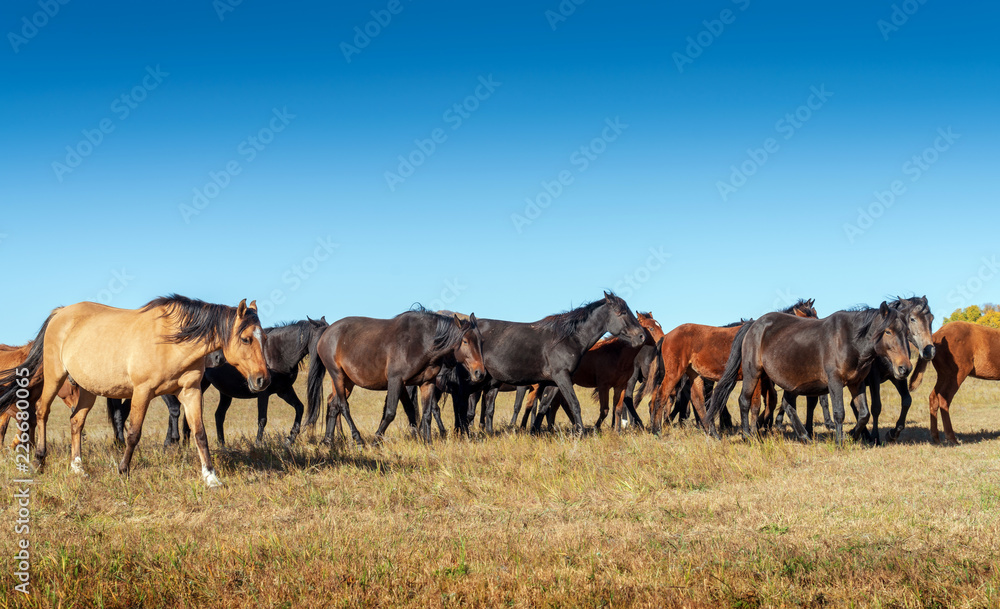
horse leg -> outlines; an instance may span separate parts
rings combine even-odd
[[[879,418],[882,408],[882,404],[880,392],[880,388],[882,380],[879,374],[873,368],[870,373],[866,384],[870,387],[871,399],[870,409],[872,424],[872,428],[868,435],[868,439],[873,445],[877,446],[881,444],[881,438],[879,430]]]
[[[93,393],[80,389],[78,402],[71,416],[71,443],[72,447],[71,464],[71,472],[78,474],[87,475],[82,465],[82,434],[85,423],[86,417],[96,401],[96,397]]]
[[[289,386],[276,394],[294,408],[295,416],[293,424],[288,437],[288,443],[294,443],[300,432],[301,424],[301,420],[304,414],[305,406],[298,397],[293,387]]]
[[[486,392],[483,399],[483,406],[481,414],[481,428],[488,434],[493,434],[493,424],[495,405],[499,390],[499,386]]]
[[[51,405],[57,394],[59,389],[69,376],[65,369],[55,361],[55,357],[43,357],[43,367],[44,371],[42,392],[35,406],[36,414],[37,442],[35,454],[40,472],[44,469],[45,458],[47,454],[47,438],[46,427]]]
[[[614,417],[612,421],[612,429],[620,433],[621,431],[621,424],[624,411],[624,407],[625,389],[622,387],[613,387],[612,402],[615,406],[612,410],[612,416]]]
[[[539,399],[540,399],[541,387],[536,385],[531,387],[526,399],[527,399],[527,405],[520,427],[524,430],[530,419],[531,426],[533,427]]]
[[[128,476],[131,460],[136,446],[141,438],[142,428],[143,423],[151,396],[149,390],[138,387],[133,390],[131,411],[128,420],[128,432],[126,436],[126,444],[122,460],[119,465],[119,473]],[[199,399],[199,416],[200,414],[200,397]]]
[[[886,441],[893,442],[897,441],[904,428],[909,408],[912,404],[912,396],[908,387],[908,381],[905,379],[891,379],[891,381],[899,393],[901,401],[901,409],[899,417],[894,428],[887,431]]]
[[[827,429],[832,431],[836,429],[836,425],[830,413],[828,393],[819,397],[819,402],[824,418],[824,425]]]
[[[221,447],[225,445],[224,424],[227,412],[232,402],[232,397],[220,392],[220,396],[219,403],[215,412],[215,419],[218,441]]]
[[[418,419],[416,404],[416,396],[417,386],[403,386],[400,395],[400,399],[403,405],[404,410],[410,424],[410,431],[412,436],[417,435]]]
[[[572,417],[575,430],[577,434],[582,434],[584,430],[584,426],[581,414],[581,406],[574,390],[570,374],[568,371],[563,370],[556,374],[554,380],[560,392],[569,405],[569,410]]]
[[[599,416],[595,424],[595,430],[599,432],[602,424],[609,412],[609,399],[608,390],[605,388],[598,388],[598,396],[600,407]]]
[[[532,420],[531,428],[533,432],[540,431],[542,421],[553,407],[553,403],[557,398],[558,390],[556,386],[548,386],[541,390],[541,397],[536,407],[534,416]],[[550,428],[552,423],[550,420]]]
[[[814,438],[814,415],[818,400],[818,396],[806,396],[806,403],[807,413],[805,427],[810,438]]]
[[[258,433],[254,444],[261,445],[264,441],[264,433],[266,428],[269,399],[269,393],[263,392],[257,395],[258,425]]]
[[[395,418],[397,409],[400,399],[400,395],[404,389],[402,379],[398,377],[388,378],[386,398],[383,411],[383,415],[375,435],[375,443],[378,444],[384,439],[384,433]]]
[[[638,392],[641,401],[642,387],[637,392],[636,387],[638,380],[638,373],[634,373],[628,382],[625,388],[624,399],[623,403],[629,417],[630,424],[635,426],[642,430],[644,429],[644,425],[636,410],[636,403],[634,397]],[[619,431],[621,429],[619,421]]]
[[[811,442],[811,437],[803,425],[797,413],[796,407],[797,395],[784,391],[782,395],[782,407],[791,422],[792,426],[800,441],[807,443]]]
[[[181,390],[178,394],[178,398],[184,407],[185,417],[192,429],[202,465],[202,476],[207,487],[211,488],[218,487],[222,485],[215,471],[214,465],[209,448],[203,418],[203,393],[200,387],[189,387]]]
[[[515,427],[520,412],[529,386],[522,385],[517,387],[514,406],[512,416],[510,422],[510,427]]]
[[[179,432],[181,412],[181,407],[180,403],[175,396],[167,394],[162,396],[163,400],[168,408],[168,423],[163,445],[165,450],[180,442],[180,432]],[[131,403],[127,400],[122,402],[123,408],[127,401],[129,410],[131,409]],[[124,446],[124,437],[122,441],[122,446]],[[124,417],[121,424],[124,425]]]
[[[859,385],[847,387],[852,395],[852,407],[857,414],[857,421],[856,425],[850,434],[855,441],[861,440],[862,436],[868,438],[867,425],[871,415],[867,401],[866,390],[866,384],[863,380]]]
[[[845,409],[843,395],[844,386],[836,381],[834,371],[828,371],[828,377],[833,381],[829,383],[830,394],[832,402],[833,417],[835,425],[835,443],[838,448],[843,448],[843,424],[845,417]]]

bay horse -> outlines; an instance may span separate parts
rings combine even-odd
[[[26,415],[27,427],[18,423],[14,424],[20,433],[15,433],[12,448],[21,443],[22,434],[27,432],[28,444],[34,443],[35,413],[34,405],[41,393],[41,383],[36,383],[30,392],[27,400],[29,404]],[[31,342],[21,346],[0,345],[0,371],[6,371],[16,368],[18,364],[26,359],[33,343]],[[74,409],[79,399],[79,389],[68,379],[59,390],[57,395],[70,409]],[[8,426],[11,419],[16,417],[18,409],[13,406],[0,413],[0,445],[5,439]]]
[[[376,442],[381,441],[388,426],[395,417],[397,407],[401,399],[412,428],[417,428],[416,408],[406,387],[434,381],[447,357],[467,369],[473,382],[479,382],[485,374],[482,352],[483,339],[475,315],[466,320],[427,311],[421,307],[387,320],[362,317],[347,317],[331,324],[320,336],[308,375],[308,410],[307,425],[313,425],[318,418],[323,395],[323,381],[329,369],[335,396],[328,407],[326,433],[323,443],[332,443],[337,419],[342,414],[350,427],[354,441],[360,445],[365,444],[350,414],[348,395],[355,386],[387,392],[383,415],[375,436]]]
[[[704,427],[707,414],[705,407],[704,384],[695,382],[697,377],[717,383],[723,375],[734,340],[741,328],[750,323],[742,321],[723,327],[719,327],[688,323],[678,326],[665,335],[660,346],[656,361],[652,366],[656,382],[647,384],[646,393],[651,393],[650,408],[651,429],[655,435],[661,430],[664,413],[671,412],[677,387],[682,377],[687,375],[691,381],[691,404]],[[776,314],[804,318],[816,318],[815,299],[801,300]],[[760,388],[756,388],[753,398],[754,405],[760,403]],[[776,398],[771,398],[772,405]]]
[[[572,376],[583,356],[605,334],[624,338],[636,349],[645,343],[645,332],[624,300],[612,293],[604,292],[604,298],[579,307],[568,312],[549,316],[533,323],[514,322],[490,319],[479,320],[484,339],[484,363],[488,374],[485,389],[488,398],[484,402],[486,417],[485,431],[491,434],[495,396],[501,385],[523,386],[539,383],[556,386],[568,400],[576,433],[583,432],[583,422],[580,413],[580,404],[573,388]],[[476,403],[470,399],[466,422],[474,419]],[[546,413],[541,411],[536,418],[535,431]]]
[[[220,486],[209,451],[202,421],[202,399],[200,387],[206,354],[221,348],[226,358],[246,376],[251,390],[262,391],[271,382],[263,354],[263,336],[254,301],[247,307],[245,300],[235,307],[208,303],[176,295],[156,299],[137,310],[117,309],[89,301],[55,309],[44,323],[27,357],[20,365],[33,375],[41,368],[42,393],[36,405],[39,439],[35,457],[43,469],[47,450],[46,425],[51,404],[59,389],[70,377],[80,388],[79,401],[71,416],[72,471],[82,474],[81,439],[85,421],[97,395],[120,399],[131,398],[133,407],[129,419],[129,431],[119,473],[128,474],[133,453],[141,437],[141,429],[149,402],[155,396],[173,394],[178,396],[195,431],[205,483],[210,487]],[[12,374],[5,374],[0,379],[0,409],[5,409],[15,400],[17,385]]]
[[[947,441],[958,444],[950,419],[950,406],[962,383],[969,377],[986,380],[1000,380],[1000,330],[977,324],[955,320],[946,324],[933,334],[933,342],[936,352],[931,360],[937,373],[937,379],[929,398],[931,442],[935,444],[941,443],[938,428],[938,412],[940,412]],[[922,382],[928,363],[928,359],[919,359],[908,387],[911,392],[916,390]]]
[[[713,394],[706,421],[706,432],[718,438],[713,418],[724,406],[742,372],[743,388],[739,399],[743,435],[750,439],[756,437],[756,419],[751,423],[750,410],[752,397],[761,379],[766,378],[784,390],[782,404],[800,439],[806,442],[810,439],[795,410],[796,396],[818,396],[829,392],[833,403],[837,447],[843,445],[844,387],[848,389],[859,412],[858,424],[851,433],[857,438],[863,433],[869,414],[864,388],[870,369],[880,357],[890,362],[892,375],[898,379],[906,377],[912,368],[909,350],[908,327],[898,310],[883,302],[878,309],[865,308],[849,311],[839,311],[823,319],[804,318],[778,313],[770,313],[745,324],[735,337],[725,370]]]
[[[219,391],[220,397],[215,413],[217,437],[220,445],[225,445],[224,425],[227,413],[234,399],[257,399],[258,429],[256,441],[259,445],[263,440],[267,419],[269,398],[275,394],[293,407],[295,413],[293,425],[287,437],[287,443],[293,443],[299,434],[305,407],[295,392],[294,385],[306,357],[311,352],[315,352],[316,343],[322,333],[329,325],[324,318],[313,320],[309,318],[292,323],[282,324],[265,329],[264,354],[271,380],[267,388],[260,392],[251,392],[246,380],[237,368],[227,362],[220,350],[207,355],[205,372],[201,384],[202,393],[212,385]],[[175,396],[164,396],[170,415],[165,447],[179,441],[178,427],[181,409],[180,403]],[[130,404],[118,402],[117,407],[122,410],[122,414],[113,411],[113,404],[109,400],[109,418],[116,427],[121,424],[128,415]],[[192,432],[186,418],[183,423],[184,442],[188,442]]]
[[[584,353],[571,377],[573,385],[593,389],[600,406],[599,416],[595,424],[595,429],[599,430],[611,410],[610,405],[614,404],[612,428],[620,432],[623,411],[629,411],[630,420],[642,422],[634,410],[633,401],[626,398],[634,391],[634,385],[642,371],[640,356],[644,351],[651,357],[656,343],[663,335],[662,329],[650,313],[637,312],[637,321],[644,330],[645,340],[639,348],[616,336],[602,339]],[[556,407],[568,408],[568,403],[556,387],[550,386],[543,391],[542,385],[534,385],[526,400],[529,405],[520,427],[525,427],[536,403],[548,404],[543,409],[554,416]],[[521,404],[515,403],[511,426],[515,425]]]
[[[880,388],[881,384],[888,380],[895,386],[900,396],[901,404],[900,414],[895,426],[886,432],[886,441],[895,442],[903,430],[909,409],[912,403],[912,398],[906,379],[898,379],[893,376],[890,363],[880,357],[871,368],[866,383],[871,395],[871,408],[872,428],[869,434],[870,441],[878,446],[881,442],[878,426],[878,422],[882,407]],[[888,304],[898,310],[908,327],[908,337],[912,346],[916,348],[920,359],[926,363],[934,358],[936,350],[931,328],[934,318],[925,295],[924,296],[919,298],[898,298]],[[815,401],[809,402],[806,427],[811,431]],[[825,395],[820,400],[825,421],[831,420],[827,411]]]

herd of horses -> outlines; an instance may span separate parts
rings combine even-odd
[[[286,442],[294,442],[303,425],[313,427],[321,415],[327,375],[333,388],[326,402],[325,443],[333,443],[345,420],[355,443],[365,442],[351,415],[350,397],[355,386],[387,393],[374,441],[381,441],[401,402],[413,433],[430,441],[434,421],[442,435],[447,433],[439,409],[446,394],[452,399],[456,432],[468,435],[479,410],[481,430],[491,434],[498,392],[516,392],[512,428],[524,407],[521,425],[537,432],[563,408],[578,434],[585,430],[575,386],[594,390],[600,404],[598,431],[610,413],[612,429],[620,432],[625,424],[645,429],[635,404],[648,397],[651,432],[692,413],[698,425],[715,438],[722,428],[734,428],[748,438],[783,429],[786,416],[797,438],[811,441],[815,406],[822,404],[825,424],[843,445],[846,388],[857,421],[849,433],[857,441],[880,444],[881,385],[889,380],[901,396],[901,414],[885,440],[895,441],[904,429],[912,391],[920,384],[929,361],[934,363],[938,380],[930,396],[932,441],[939,442],[937,415],[940,410],[948,441],[956,442],[949,412],[953,398],[966,377],[1000,380],[1000,330],[961,322],[948,323],[932,335],[933,316],[926,297],[889,300],[876,308],[860,307],[819,318],[812,300],[801,300],[785,310],[719,327],[685,323],[666,333],[650,313],[634,313],[623,299],[606,291],[602,299],[528,324],[414,308],[391,319],[347,317],[330,324],[323,317],[262,329],[254,301],[233,307],[177,296],[159,298],[134,311],[85,302],[53,310],[32,342],[20,347],[0,346],[0,421],[3,433],[13,420],[17,459],[29,462],[32,444],[38,469],[45,468],[47,420],[56,396],[71,408],[71,470],[83,474],[82,439],[85,421],[98,396],[105,397],[116,440],[125,450],[118,471],[127,475],[151,400],[162,395],[170,413],[166,445],[194,436],[207,486],[219,486],[202,418],[203,391],[214,385],[221,395],[215,417],[219,444],[225,444],[224,423],[232,399],[258,399],[258,442],[264,438],[269,397],[276,394],[296,410]],[[739,427],[734,426],[725,403],[740,380]],[[308,357],[307,404],[296,395],[294,383]],[[805,425],[796,412],[796,398],[806,397],[807,413]],[[911,346],[917,350],[917,365],[911,364]]]

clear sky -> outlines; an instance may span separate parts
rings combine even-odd
[[[817,3],[720,0],[700,3],[575,0],[531,2],[175,0],[89,3],[78,0],[9,0],[0,7],[3,132],[0,162],[0,255],[6,275],[0,307],[0,343],[29,340],[52,307],[89,299],[131,308],[170,292],[236,305],[242,297],[258,299],[266,324],[306,317],[391,316],[418,302],[498,318],[531,321],[599,297],[614,288],[636,309],[651,310],[666,329],[684,322],[720,324],[782,307],[796,297],[815,297],[820,314],[898,294],[927,294],[939,319],[961,305],[1000,301],[996,194],[1000,52],[995,30],[1000,11],[996,3],[926,0]]]

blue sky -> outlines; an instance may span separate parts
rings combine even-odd
[[[245,297],[259,300],[265,324],[305,317],[391,316],[418,302],[499,318],[533,320],[599,297],[614,288],[636,309],[651,310],[666,328],[685,322],[720,324],[772,310],[797,297],[815,297],[821,314],[895,294],[928,294],[939,319],[961,305],[1000,301],[995,228],[1000,52],[994,30],[1000,8],[988,2],[850,2],[815,5],[740,0],[699,3],[518,2],[478,3],[411,0],[333,3],[212,0],[96,3],[12,0],[3,4],[0,105],[5,115],[0,177],[0,258],[8,271],[0,317],[0,342],[20,344],[32,336],[51,308],[87,299],[133,308],[170,291],[232,305]]]

